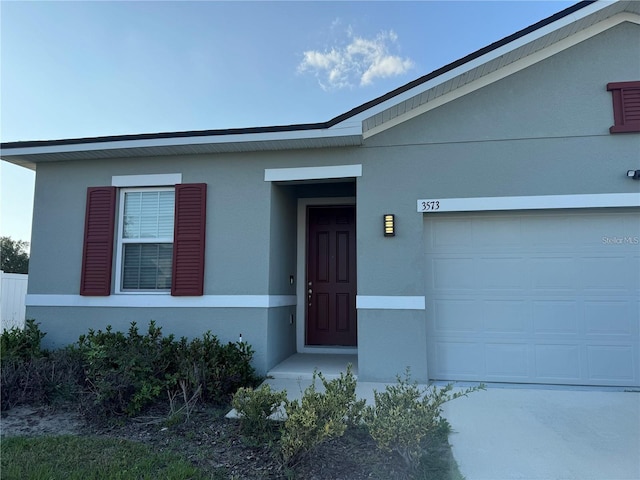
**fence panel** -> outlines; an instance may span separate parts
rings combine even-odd
[[[28,281],[28,274],[22,274],[4,273],[0,270],[0,331],[16,327],[23,328],[25,323],[26,305],[25,307]]]

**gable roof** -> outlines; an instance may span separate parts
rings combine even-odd
[[[191,154],[355,146],[360,145],[367,138],[524,68],[625,21],[640,23],[640,2],[632,0],[598,1],[580,2],[530,26],[338,116],[326,122],[278,126],[140,134],[54,140],[9,142],[0,144],[0,156],[4,160],[33,169],[41,161],[71,160],[181,154]]]

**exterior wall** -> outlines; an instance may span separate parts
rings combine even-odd
[[[364,309],[358,311],[358,379],[365,381],[393,381],[397,375],[402,375],[408,367],[412,379],[423,383],[428,380],[426,348],[426,328],[424,311],[416,310],[386,310]]]
[[[640,78],[640,26],[627,22],[529,68],[452,102],[367,139],[362,150],[363,175],[358,180],[358,295],[422,296],[425,291],[423,247],[423,215],[416,212],[416,199],[503,196],[621,193],[640,192],[640,183],[626,178],[626,170],[640,168],[640,134],[608,134],[613,118],[611,94],[606,89],[607,82]],[[433,306],[426,304],[426,310],[359,309],[359,367],[361,379],[389,378],[409,365],[415,379],[426,380],[426,341],[422,341],[425,321],[432,313]],[[386,213],[396,214],[396,237],[382,236],[382,216]]]
[[[256,349],[255,366],[261,374],[295,351],[296,327],[295,306],[266,305],[231,308],[193,307],[200,297],[146,296],[146,303],[162,297],[163,305],[168,298],[176,307],[110,307],[95,297],[79,297],[86,187],[110,185],[114,175],[135,175],[181,173],[183,183],[206,182],[208,186],[204,296],[270,296],[295,298],[296,279],[297,197],[320,192],[330,196],[353,188],[317,186],[278,186],[264,181],[264,168],[279,168],[285,165],[304,166],[336,164],[333,152],[294,152],[212,155],[109,160],[85,162],[58,162],[39,165],[36,181],[32,252],[30,267],[33,280],[29,286],[29,295],[33,300],[27,308],[29,318],[36,319],[47,334],[43,342],[45,347],[53,348],[74,342],[90,328],[103,328],[110,324],[117,329],[127,329],[132,320],[144,327],[152,318],[168,333],[193,337],[210,330],[223,341],[236,341],[240,333]],[[59,296],[47,303],[46,295]],[[97,306],[80,306],[95,300]],[[290,275],[294,275],[294,284],[290,285]],[[190,306],[177,306],[192,301]],[[61,301],[65,306],[54,306]]]
[[[269,245],[270,249],[269,262],[269,295],[288,295],[295,296],[296,290],[296,249],[295,245],[296,233],[296,198],[290,190],[276,185],[271,185],[271,219]],[[295,306],[268,309],[268,314],[266,358],[267,358],[267,368],[271,368],[295,352],[296,325],[295,320]]]
[[[304,184],[278,185],[264,181],[264,169],[277,168],[362,164],[362,176],[356,180],[357,212],[358,296],[424,297],[423,215],[416,212],[416,199],[429,198],[615,193],[635,193],[640,184],[625,177],[626,170],[639,167],[640,135],[632,134],[609,135],[613,119],[611,94],[605,90],[608,82],[637,79],[640,71],[640,25],[625,23],[504,79],[365,140],[363,147],[253,153],[62,162],[38,164],[36,184],[29,294],[77,295],[79,290],[86,187],[110,185],[112,175],[181,173],[183,183],[207,182],[207,226],[204,295],[294,295],[300,281],[295,251],[297,198],[353,195],[353,184]],[[256,348],[256,366],[262,373],[295,349],[295,321],[291,323],[294,306],[247,308],[132,308],[30,306],[26,315],[42,323],[50,346],[72,342],[88,329],[111,325],[125,330],[133,319],[142,325],[152,318],[168,332],[194,337],[209,329],[224,341],[235,341],[239,333]],[[430,311],[409,305],[404,308],[359,308],[358,348],[361,380],[389,380],[409,366],[415,379],[422,381],[427,377],[425,317]],[[396,214],[396,237],[385,238],[382,233],[382,214]],[[293,273],[294,285],[288,283]]]

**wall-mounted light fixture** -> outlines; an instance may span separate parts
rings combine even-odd
[[[395,236],[395,216],[392,214],[384,214],[383,217],[384,227],[383,232],[384,230],[384,236],[386,237]]]
[[[628,170],[627,173],[627,177],[629,177],[635,180],[640,180],[640,170]]]

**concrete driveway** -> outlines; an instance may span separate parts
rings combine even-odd
[[[640,480],[640,391],[631,392],[584,389],[504,388],[490,387],[486,390],[449,402],[445,407],[445,415],[455,431],[450,437],[454,456],[466,480],[513,480],[517,479],[538,480]]]

